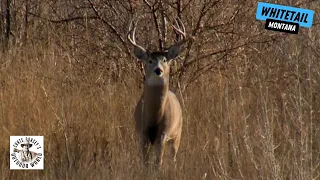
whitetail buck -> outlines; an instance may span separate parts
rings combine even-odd
[[[179,19],[173,27],[178,36],[178,42],[168,48],[164,51],[154,52],[150,52],[136,43],[135,34],[135,26],[131,21],[129,28],[128,39],[134,47],[134,55],[145,64],[145,81],[143,94],[136,107],[134,115],[136,126],[136,130],[140,139],[140,140],[144,165],[148,162],[150,144],[155,146],[157,158],[157,164],[161,167],[166,142],[171,141],[173,152],[174,152],[173,161],[176,162],[176,157],[180,142],[182,127],[182,110],[179,102],[175,94],[169,90],[169,81],[170,65],[173,59],[179,55],[181,46],[186,40],[185,29],[181,21]]]

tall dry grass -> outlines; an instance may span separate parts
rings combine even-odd
[[[319,89],[319,62],[300,51],[285,59],[279,59],[279,53],[272,48],[266,56],[259,58],[242,56],[233,58],[234,66],[228,71],[218,71],[203,77],[182,92],[174,88],[183,106],[183,115],[184,119],[182,139],[176,169],[170,162],[169,156],[165,161],[166,166],[159,170],[146,170],[140,166],[139,152],[134,131],[133,111],[141,92],[139,85],[140,76],[126,76],[125,81],[116,83],[107,78],[108,71],[104,70],[88,73],[80,73],[78,67],[74,66],[67,52],[59,51],[53,46],[31,46],[26,49],[13,48],[7,53],[1,54],[0,89],[1,104],[0,109],[2,129],[0,133],[1,147],[1,179],[21,179],[25,178],[40,179],[315,179],[319,178],[320,153],[319,148],[320,126],[319,115],[320,109],[318,87]],[[37,171],[9,171],[9,139],[10,135],[43,135],[45,140],[45,169]],[[283,47],[287,42],[300,41],[294,37],[282,43]]]
[[[161,170],[146,169],[140,166],[140,155],[134,131],[133,111],[142,91],[141,84],[141,73],[128,56],[126,46],[117,41],[107,25],[98,21],[100,18],[87,19],[87,15],[95,15],[86,2],[72,1],[16,1],[16,22],[15,36],[6,52],[0,52],[0,164],[0,179],[157,179],[188,179],[192,180],[209,179],[320,179],[320,81],[319,44],[320,32],[316,24],[310,29],[301,28],[298,35],[281,35],[263,30],[263,23],[254,19],[256,1],[247,1],[245,5],[238,1],[221,1],[217,4],[213,1],[192,1],[190,6],[185,0],[183,4],[187,8],[182,14],[188,25],[186,30],[196,36],[195,41],[185,49],[178,60],[186,60],[184,65],[193,61],[182,76],[181,89],[176,87],[180,73],[173,75],[171,88],[177,95],[183,107],[183,128],[180,149],[178,153],[176,168],[172,163],[168,154],[164,161],[165,166]],[[30,171],[9,171],[9,137],[15,135],[44,135],[45,166],[44,170]],[[110,1],[112,6],[104,6],[104,1],[97,1],[96,5],[116,29],[119,34],[124,37],[127,30],[128,12],[118,1]],[[156,39],[142,34],[146,31],[155,37],[153,25],[145,21],[141,28],[139,41],[151,47],[156,45]],[[136,1],[137,11],[142,11],[147,19],[153,15],[141,1]],[[30,6],[29,24],[23,24],[25,18],[23,9],[28,2],[36,6]],[[302,2],[305,7],[319,11],[319,4]],[[77,18],[85,15],[85,18],[68,22],[64,22],[74,11]],[[198,21],[203,10],[209,13]],[[26,42],[19,39],[25,33]],[[290,1],[292,6],[301,1]],[[212,6],[206,10],[206,3]],[[316,13],[315,22],[320,16]],[[174,15],[175,9],[169,9]]]

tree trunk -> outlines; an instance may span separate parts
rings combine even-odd
[[[6,24],[5,30],[6,28],[5,33],[5,48],[7,49],[9,46],[9,42],[11,27],[11,12],[10,10],[11,0],[7,0],[6,3],[6,11],[5,20],[6,18],[5,23],[6,21],[5,25]]]

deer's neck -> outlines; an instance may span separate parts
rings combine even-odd
[[[169,83],[165,83],[165,84],[157,86],[155,86],[145,85],[144,92],[144,106],[146,118],[147,118],[149,122],[159,122],[162,118],[163,115],[166,102],[167,102],[169,90]]]

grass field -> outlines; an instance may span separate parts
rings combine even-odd
[[[2,129],[0,137],[1,141],[1,179],[21,179],[26,176],[35,179],[226,179],[317,179],[319,172],[319,140],[320,132],[318,92],[319,80],[311,74],[319,72],[318,61],[311,66],[310,62],[302,62],[301,66],[291,70],[298,76],[305,76],[304,79],[289,78],[270,83],[265,80],[265,72],[275,76],[285,70],[278,67],[274,69],[252,70],[250,75],[236,67],[233,73],[226,76],[221,72],[203,78],[183,92],[174,89],[183,105],[183,114],[184,120],[181,147],[178,156],[176,170],[167,156],[164,168],[158,171],[143,169],[140,165],[138,148],[134,131],[133,111],[141,92],[139,85],[139,75],[128,77],[125,82],[109,83],[107,79],[97,79],[99,73],[86,76],[77,74],[75,68],[52,50],[35,49],[30,51],[16,49],[4,56],[1,68],[0,109]],[[45,171],[9,171],[9,135],[43,135],[45,139]]]
[[[183,108],[183,126],[181,143],[177,158],[176,168],[172,163],[169,154],[165,156],[163,169],[158,170],[142,168],[140,161],[140,153],[134,128],[133,111],[142,91],[142,77],[138,67],[128,61],[133,58],[121,56],[115,66],[97,66],[74,55],[78,52],[58,46],[56,42],[70,43],[61,41],[59,34],[49,33],[48,39],[40,40],[35,38],[24,45],[14,44],[6,51],[0,52],[0,179],[66,179],[70,180],[95,179],[113,179],[117,180],[144,179],[177,179],[181,180],[222,179],[228,180],[239,179],[249,180],[258,179],[313,180],[320,179],[320,67],[319,42],[320,32],[317,25],[312,30],[302,29],[298,35],[282,36],[275,41],[249,45],[238,48],[225,56],[223,65],[217,63],[219,68],[207,71],[183,88],[176,87],[178,79],[176,73],[172,79],[171,90],[176,93]],[[44,170],[32,171],[23,170],[9,171],[9,137],[14,135],[44,135],[45,166]],[[197,57],[218,47],[225,41],[226,46],[232,43],[234,39],[221,35],[216,37],[210,33],[197,37],[191,57]],[[87,49],[84,53],[90,60],[104,56],[113,57],[118,55],[114,48],[98,57],[90,43],[94,42],[93,38],[84,43],[82,50]],[[66,25],[57,27],[60,33],[65,32],[69,33],[73,30]],[[253,35],[262,41],[274,33],[263,31],[263,37]],[[188,69],[185,79],[190,78],[196,65]],[[218,56],[207,56],[206,60],[214,62]],[[245,33],[240,35],[240,42],[247,38]],[[217,42],[219,37],[219,45],[211,43],[212,38]],[[239,32],[246,28],[238,27]],[[90,35],[82,35],[89,39]],[[108,46],[100,48],[108,50]],[[122,65],[125,61],[130,65]],[[199,66],[204,62],[199,60]],[[53,28],[48,24],[47,29]],[[201,42],[208,43],[201,46]],[[320,6],[313,5],[314,9]],[[92,37],[98,37],[97,33]],[[185,56],[185,50],[181,56]]]

